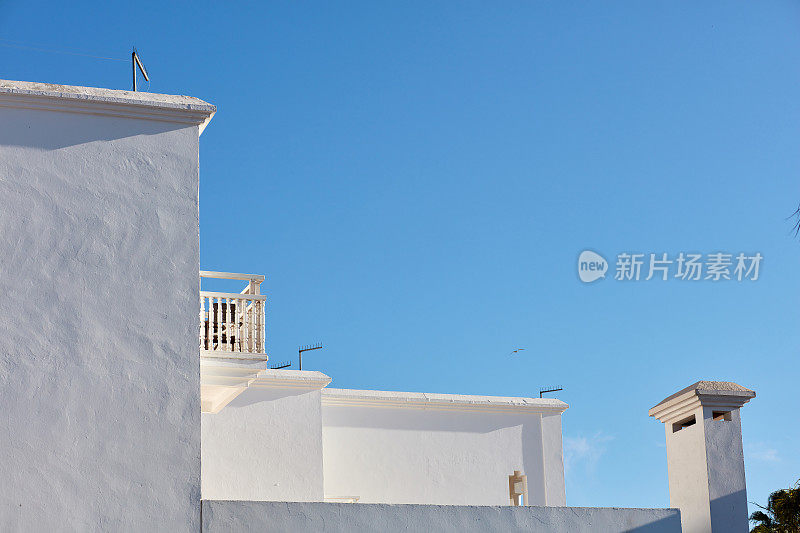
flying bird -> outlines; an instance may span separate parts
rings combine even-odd
[[[518,353],[525,350],[524,348],[519,348],[514,350],[508,355],[518,354],[516,353]]]

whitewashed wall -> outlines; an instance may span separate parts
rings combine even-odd
[[[204,499],[318,501],[323,500],[323,460],[320,389],[330,382],[330,378],[319,372],[276,370],[267,370],[253,384],[218,413],[202,415],[202,495]]]
[[[486,532],[609,533],[681,533],[680,515],[678,509],[644,509],[557,507],[520,507],[405,505],[270,502],[204,501],[203,506],[203,533],[285,532],[367,532],[386,533],[393,532],[482,533]]]
[[[749,531],[745,473],[740,410],[735,408],[730,413],[730,420],[715,420],[713,416],[714,408],[710,406],[704,406],[702,416],[705,429],[705,446],[706,452],[711,521],[713,532],[745,533]]]
[[[521,469],[528,477],[530,505],[565,505],[560,416],[567,404],[553,399],[530,399],[325,389],[331,379],[320,372],[268,370],[255,380],[248,389],[217,413],[202,415],[202,496],[207,500],[320,501],[324,499],[358,497],[360,502],[483,505],[509,505],[508,476]]]
[[[706,463],[705,433],[703,424],[696,424],[676,432],[673,431],[672,424],[668,422],[665,426],[669,486],[671,498],[670,505],[683,510],[683,528],[689,533],[699,533],[711,530],[711,519],[709,506],[708,475]],[[698,420],[702,420],[703,408],[699,406],[688,414],[694,414]]]
[[[197,333],[198,271],[198,126],[212,114],[214,107],[192,98],[141,95],[133,97],[124,92],[2,81],[0,85],[0,183],[0,396],[4,410],[0,425],[0,531],[197,531],[200,526],[200,413]]]
[[[508,477],[516,470],[523,471],[528,477],[529,505],[565,505],[561,437],[560,413],[567,405],[557,400],[527,400],[506,398],[327,389],[323,393],[323,437],[325,498],[358,497],[361,503],[392,503],[470,505],[509,505]],[[546,424],[542,424],[542,413],[548,415]]]
[[[544,412],[542,416],[542,446],[545,480],[545,504],[549,506],[566,506],[565,484],[563,454],[561,412]]]

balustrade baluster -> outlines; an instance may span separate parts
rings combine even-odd
[[[234,329],[234,322],[235,300],[231,298],[228,298],[228,318],[229,318],[227,326],[228,334],[228,345],[227,350],[233,353],[234,349],[235,336]]]
[[[223,350],[223,345],[225,340],[224,319],[224,300],[219,297],[213,298],[214,304],[214,340],[214,350],[217,351]]]
[[[222,297],[224,298],[220,298],[220,313],[220,328],[221,334],[220,351],[227,351],[228,337],[227,321],[228,305],[227,298]]]
[[[242,329],[241,326],[242,322],[239,318],[244,300],[242,299],[238,299],[236,305],[235,329],[236,333],[236,344],[235,349],[239,352],[243,351],[242,348],[241,333]]]
[[[224,327],[224,308],[225,300],[221,296],[218,300],[218,334],[217,351],[224,351],[224,345],[226,338]]]
[[[207,302],[206,319],[206,337],[205,341],[206,345],[206,349],[211,350],[213,349],[213,336],[212,315],[212,299],[208,297]]]
[[[207,307],[205,320],[206,324],[205,348],[209,350],[213,349],[212,336],[213,329],[211,324],[212,316],[212,299],[207,297]]]
[[[261,300],[261,326],[260,330],[261,338],[261,352],[264,353],[266,352],[266,300]]]
[[[202,295],[200,298],[200,311],[199,315],[200,319],[199,336],[199,344],[202,350],[204,346],[205,332],[205,321],[204,319],[205,299]]]
[[[218,351],[225,351],[227,342],[227,332],[225,328],[226,317],[227,307],[225,298],[221,297],[219,299],[219,330],[220,334],[218,346]]]
[[[263,353],[263,337],[262,333],[263,319],[263,302],[259,300],[257,302],[257,350],[256,348],[257,353]]]
[[[240,320],[241,324],[240,333],[240,352],[247,352],[247,300],[243,299],[241,302],[241,311]]]
[[[209,302],[211,315],[210,324],[211,331],[210,340],[210,350],[216,350],[218,338],[218,323],[217,319],[218,315],[218,303],[217,299],[212,297],[213,298],[209,298]]]
[[[258,329],[259,325],[258,314],[258,301],[254,300],[252,303],[253,323],[253,330],[252,334],[253,338],[253,352],[257,354],[259,350],[258,337]]]
[[[217,351],[224,351],[224,344],[226,337],[224,327],[224,308],[225,300],[221,296],[218,300],[218,334]]]
[[[258,300],[253,300],[251,308],[253,314],[252,321],[252,325],[253,329],[252,333],[253,341],[252,340],[253,347],[252,352],[257,353],[258,351]]]
[[[247,351],[251,353],[253,352],[253,311],[255,308],[252,299],[247,309]]]
[[[261,300],[261,353],[267,353],[267,300]]]

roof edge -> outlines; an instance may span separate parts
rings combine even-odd
[[[216,106],[195,97],[138,92],[120,90],[7,80],[0,80],[0,107],[31,109],[161,121],[200,126],[201,134],[216,112]]]
[[[569,406],[565,402],[552,398],[501,397],[491,396],[479,396],[391,391],[360,390],[350,389],[324,389],[322,393],[322,405],[327,406],[350,406],[419,409],[506,412],[523,412],[549,414],[562,414]]]
[[[251,386],[256,388],[307,389],[311,390],[324,388],[332,381],[331,377],[319,371],[311,371],[268,369],[263,371],[256,377]]]

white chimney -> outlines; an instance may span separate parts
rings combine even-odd
[[[649,414],[665,424],[670,500],[670,507],[680,508],[683,533],[745,533],[749,531],[741,428],[739,408],[756,395],[753,391],[732,382],[700,381],[670,396],[649,410]]]

